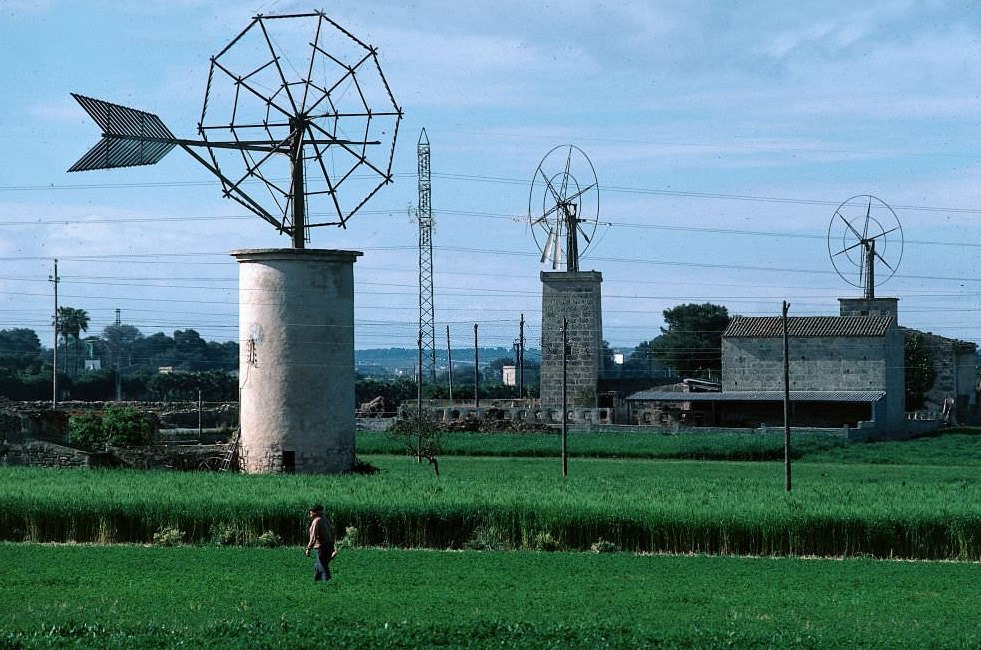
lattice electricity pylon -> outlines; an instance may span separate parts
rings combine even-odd
[[[223,193],[291,237],[295,248],[303,248],[310,227],[343,226],[383,185],[392,182],[391,168],[401,114],[378,62],[377,52],[321,12],[257,17],[212,59],[198,130],[201,140],[178,139],[155,114],[72,93],[75,98],[102,129],[102,139],[68,171],[79,171],[154,164],[179,145],[220,179]],[[322,212],[311,213],[307,203],[316,198],[325,205]],[[312,215],[324,218],[312,222]]]
[[[431,206],[431,189],[430,144],[424,127],[417,144],[418,164],[418,202],[417,215],[419,226],[419,332],[422,362],[420,377],[422,381],[434,382],[436,374],[435,335],[432,240],[433,220]]]

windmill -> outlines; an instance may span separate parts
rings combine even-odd
[[[283,472],[334,473],[350,471],[354,465],[354,262],[362,252],[304,248],[311,227],[342,226],[383,186],[392,181],[391,167],[401,114],[378,62],[377,52],[321,12],[256,17],[212,59],[196,139],[178,138],[154,114],[76,94],[75,98],[102,130],[102,139],[68,171],[79,171],[154,164],[180,146],[219,179],[223,193],[291,238],[292,248],[235,249],[231,253],[239,263],[240,409],[240,428],[227,453],[247,472]]]
[[[580,258],[595,240],[599,211],[599,187],[594,167],[584,151],[573,144],[553,147],[544,157],[535,170],[530,189],[528,213],[533,236],[541,254],[541,262],[550,264],[552,270],[541,272],[542,300],[540,405],[566,410],[569,385],[577,386],[576,399],[582,404],[594,406],[598,403],[597,383],[601,369],[602,324],[601,273],[597,271],[580,271]]]
[[[198,129],[199,139],[177,138],[155,114],[73,93],[76,100],[102,129],[102,139],[70,168],[69,172],[155,164],[177,146],[183,149],[220,179],[224,194],[292,238],[293,248],[304,248],[310,228],[322,226],[346,227],[347,221],[385,184],[392,182],[391,167],[401,114],[378,62],[377,52],[321,12],[283,15],[258,15],[212,59]]]
[[[851,285],[863,288],[865,300],[875,300],[875,287],[891,278],[895,273],[902,258],[904,241],[901,223],[892,208],[880,199],[871,195],[856,195],[843,202],[836,210],[829,224],[828,237],[829,256],[838,275]],[[889,273],[876,275],[876,265],[885,267]]]
[[[575,145],[561,145],[555,147],[545,155],[535,170],[530,189],[528,213],[534,239],[541,253],[541,262],[551,264],[553,270],[563,269],[569,272],[579,272],[579,260],[593,241],[599,216],[599,187],[594,167],[585,152]]]

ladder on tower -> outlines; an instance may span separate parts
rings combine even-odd
[[[235,429],[232,439],[228,442],[228,448],[223,456],[219,471],[224,472],[228,471],[234,467],[237,469],[238,455],[238,450],[241,434],[241,427]]]

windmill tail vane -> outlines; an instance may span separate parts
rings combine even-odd
[[[67,171],[71,172],[155,164],[180,143],[158,116],[144,111],[73,93],[71,94],[102,130],[102,138]]]

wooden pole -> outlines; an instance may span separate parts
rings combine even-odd
[[[784,301],[782,312],[783,338],[784,382],[784,453],[785,475],[785,490],[790,493],[792,486],[791,451],[790,422],[790,409],[789,350],[788,321],[789,302]]]
[[[518,358],[516,359],[518,366],[518,395],[519,399],[524,399],[524,350],[525,346],[524,335],[524,316],[522,312],[519,327],[519,337]]]
[[[54,259],[54,273],[51,277],[54,287],[54,324],[53,359],[52,409],[57,409],[58,395],[58,362],[57,364],[58,352],[59,318],[58,311],[58,286],[60,279],[58,275],[58,260]]]
[[[561,406],[562,410],[561,419],[561,445],[562,467],[562,475],[567,477],[568,471],[567,428],[567,368],[568,346],[568,321],[564,316],[562,331],[562,395]]]
[[[448,372],[448,395],[451,405],[453,400],[453,371],[452,356],[450,340],[450,328],[447,324],[446,328]]]
[[[474,353],[475,357],[474,370],[474,399],[475,409],[480,407],[479,399],[480,376],[479,367],[479,359],[478,336],[478,324],[474,323]]]

